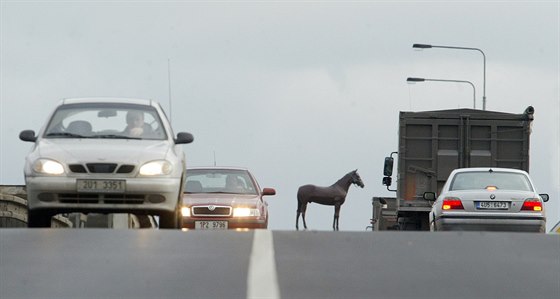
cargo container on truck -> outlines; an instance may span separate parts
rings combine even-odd
[[[452,170],[457,168],[476,167],[499,167],[520,169],[528,172],[531,125],[534,113],[534,108],[530,106],[521,114],[517,114],[469,109],[462,109],[414,112],[400,112],[399,121],[399,137],[398,150],[385,158],[383,183],[389,191],[396,191],[396,197],[372,197],[373,215],[371,222],[373,230],[429,230],[428,215],[433,202],[423,199],[424,192],[434,192],[439,193]],[[393,190],[393,164],[396,156],[397,162],[396,188]]]

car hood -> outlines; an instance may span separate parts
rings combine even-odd
[[[491,191],[483,190],[462,190],[460,191],[451,191],[445,194],[445,197],[459,197],[462,201],[469,200],[474,200],[479,201],[479,200],[512,201],[523,201],[528,198],[540,198],[535,192],[527,191],[498,190]],[[490,197],[494,197],[493,199]]]
[[[140,140],[118,139],[87,139],[42,139],[37,146],[38,156],[54,159],[60,162],[72,163],[87,162],[110,162],[117,161],[120,163],[141,163],[150,160],[165,159],[170,148],[168,140]]]
[[[185,193],[183,196],[183,204],[190,206],[199,205],[214,205],[237,206],[254,206],[259,199],[259,195],[235,194],[227,194],[209,193],[205,193],[193,194]]]

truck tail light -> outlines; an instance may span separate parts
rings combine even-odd
[[[530,198],[525,200],[521,209],[521,210],[538,211],[542,211],[542,203],[539,199],[535,198]]]
[[[451,197],[449,198],[445,198],[443,201],[442,209],[445,210],[464,209],[464,208],[460,199],[459,198]]]

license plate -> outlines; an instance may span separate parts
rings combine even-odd
[[[195,221],[195,229],[208,230],[223,230],[228,229],[228,222],[226,221]]]
[[[126,180],[92,180],[88,179],[84,180],[79,178],[77,181],[77,192],[112,193],[124,193],[126,189]]]
[[[483,201],[482,201],[476,204],[477,209],[486,209],[499,210],[503,210],[508,209],[508,203],[506,202]]]

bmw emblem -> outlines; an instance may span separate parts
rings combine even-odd
[[[491,194],[490,196],[490,200],[491,198],[492,200],[496,198],[497,197],[493,194]]]
[[[207,208],[211,211],[214,211],[216,207],[213,205],[211,205]]]

